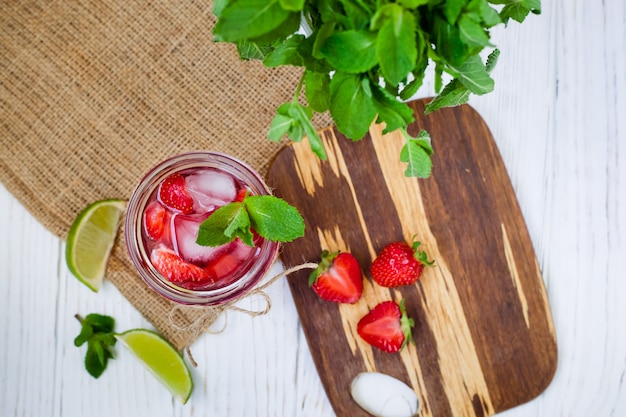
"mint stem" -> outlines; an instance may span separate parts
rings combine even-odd
[[[304,72],[300,79],[297,87],[295,92],[293,102],[298,102],[300,93],[303,85],[304,84],[305,74]]]

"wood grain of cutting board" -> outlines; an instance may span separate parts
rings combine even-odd
[[[321,301],[307,285],[308,270],[292,274],[288,280],[309,346],[325,390],[338,417],[367,416],[350,397],[350,382],[361,371],[380,371],[401,379],[414,389],[420,401],[419,417],[488,416],[529,401],[545,390],[554,375],[557,361],[556,340],[549,305],[539,265],[511,183],[491,133],[479,114],[468,105],[436,111],[424,117],[425,99],[411,102],[417,120],[409,126],[409,133],[416,135],[420,129],[426,129],[434,140],[433,171],[429,180],[404,177],[405,165],[398,160],[404,141],[399,132],[383,135],[381,126],[373,125],[367,138],[354,143],[331,127],[321,132],[329,160],[321,162],[310,150],[306,141],[284,147],[273,161],[267,180],[276,193],[300,209],[306,221],[306,236],[284,246],[280,257],[286,267],[317,260],[322,249],[350,251],[354,254],[364,271],[364,294],[354,306]],[[357,321],[380,301],[406,299],[407,312],[415,321],[412,344],[397,354],[383,353],[365,343],[356,333]],[[415,285],[390,290],[372,282],[368,267],[385,244],[397,240],[411,240],[414,235],[435,262]]]

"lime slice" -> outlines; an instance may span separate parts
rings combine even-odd
[[[69,270],[82,282],[96,293],[99,289],[103,279],[107,263],[117,232],[120,219],[126,204],[123,200],[110,199],[98,201],[91,204],[78,214],[71,226],[68,233],[66,248],[66,260]]]
[[[143,329],[133,329],[114,336],[139,359],[173,395],[185,404],[189,398],[193,389],[193,382],[190,371],[183,358],[170,343],[158,334],[152,331]]]

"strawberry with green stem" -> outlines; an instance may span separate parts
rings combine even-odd
[[[419,250],[420,242],[414,241],[411,246],[405,242],[394,242],[387,244],[370,266],[370,270],[373,280],[380,285],[386,287],[394,287],[414,284],[419,279],[423,272],[424,266],[432,266],[435,261],[429,261],[426,252]]]
[[[331,252],[324,250],[317,268],[309,275],[309,284],[312,288],[322,299],[333,302],[353,304],[360,299],[363,291],[363,279],[361,270],[357,261],[352,254],[345,252]]]
[[[375,306],[368,314],[361,318],[357,325],[357,332],[361,338],[369,344],[383,351],[391,353],[400,351],[405,346],[412,340],[411,330],[414,325],[414,320],[407,316],[404,304],[406,300],[402,299],[399,304],[393,301],[384,301]]]

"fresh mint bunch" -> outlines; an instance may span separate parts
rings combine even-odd
[[[107,366],[108,360],[114,358],[112,349],[116,342],[115,334],[114,330],[115,322],[113,318],[108,316],[92,313],[83,318],[79,315],[75,315],[81,324],[81,330],[79,335],[75,338],[74,343],[77,348],[87,342],[87,349],[84,363],[86,369],[90,375],[97,379],[103,373]]]
[[[422,139],[409,140],[405,127],[414,120],[412,111],[404,101],[412,97],[422,84],[427,66],[434,63],[435,85],[438,95],[426,108],[427,113],[441,108],[466,103],[471,94],[482,95],[494,90],[494,80],[489,76],[499,53],[490,42],[490,28],[514,20],[522,23],[529,13],[540,14],[541,0],[214,0],[214,12],[218,19],[214,30],[216,40],[235,43],[242,59],[258,59],[271,68],[287,65],[303,67],[303,75],[292,100],[280,106],[269,130],[269,138],[276,141],[287,135],[291,140],[300,141],[307,135],[313,152],[323,159],[327,158],[322,143],[311,122],[312,114],[329,111],[339,131],[354,142],[363,139],[373,121],[386,124],[384,134],[400,128],[408,142],[400,159],[408,164],[406,176],[426,177],[430,175],[432,146],[423,146]],[[308,36],[297,33],[304,19],[311,32]],[[480,57],[485,47],[493,50],[485,63]],[[307,105],[299,95],[303,85]],[[443,87],[444,73],[452,80]]]
[[[246,195],[242,202],[233,202],[219,208],[200,225],[196,242],[203,246],[219,246],[240,238],[242,242],[250,246],[254,246],[254,231],[260,236],[269,240],[279,242],[289,242],[304,235],[305,222],[297,209],[278,197],[267,195]]]

